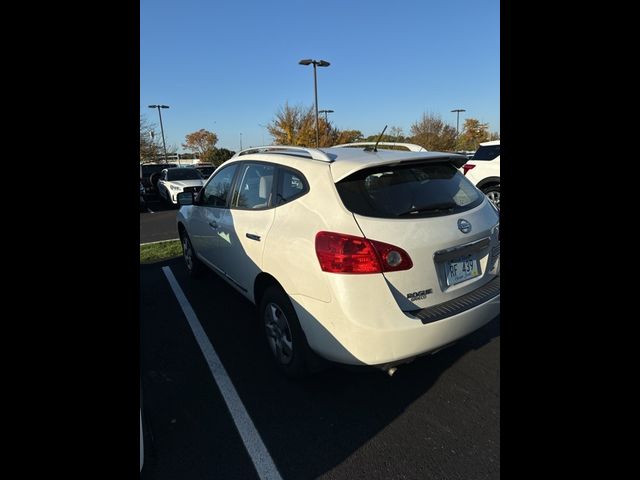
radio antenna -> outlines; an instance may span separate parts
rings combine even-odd
[[[384,129],[383,129],[378,138],[375,145],[372,147],[367,147],[363,150],[368,151],[372,151],[377,152],[377,148],[378,144],[381,140],[383,135],[387,128],[387,125],[385,125]]]

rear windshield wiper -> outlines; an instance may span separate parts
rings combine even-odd
[[[427,213],[450,212],[454,210],[458,205],[451,202],[446,203],[436,204],[425,207],[418,208],[414,207],[404,212],[397,214],[398,217],[402,216],[419,214],[422,213]]]

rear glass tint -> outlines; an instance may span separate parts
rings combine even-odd
[[[451,163],[414,163],[409,165],[389,166],[376,167],[359,171],[336,184],[338,192],[346,208],[352,212],[365,216],[384,218],[415,218],[445,215],[461,212],[475,207],[482,202],[483,196]]]
[[[489,146],[480,146],[472,158],[472,160],[492,160],[496,158],[500,153],[500,145],[493,145]]]

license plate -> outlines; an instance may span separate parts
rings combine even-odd
[[[449,286],[457,284],[479,275],[478,263],[475,255],[469,255],[447,262],[445,266],[446,267],[447,283]]]

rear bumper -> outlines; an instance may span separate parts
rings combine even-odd
[[[475,331],[500,314],[499,276],[491,282],[469,294],[449,302],[413,312],[402,312],[392,298],[385,298],[381,295],[346,302],[350,307],[348,311],[344,310],[337,301],[323,302],[303,296],[292,296],[293,303],[310,346],[319,355],[332,361],[352,365],[382,365],[410,359],[439,349]]]

